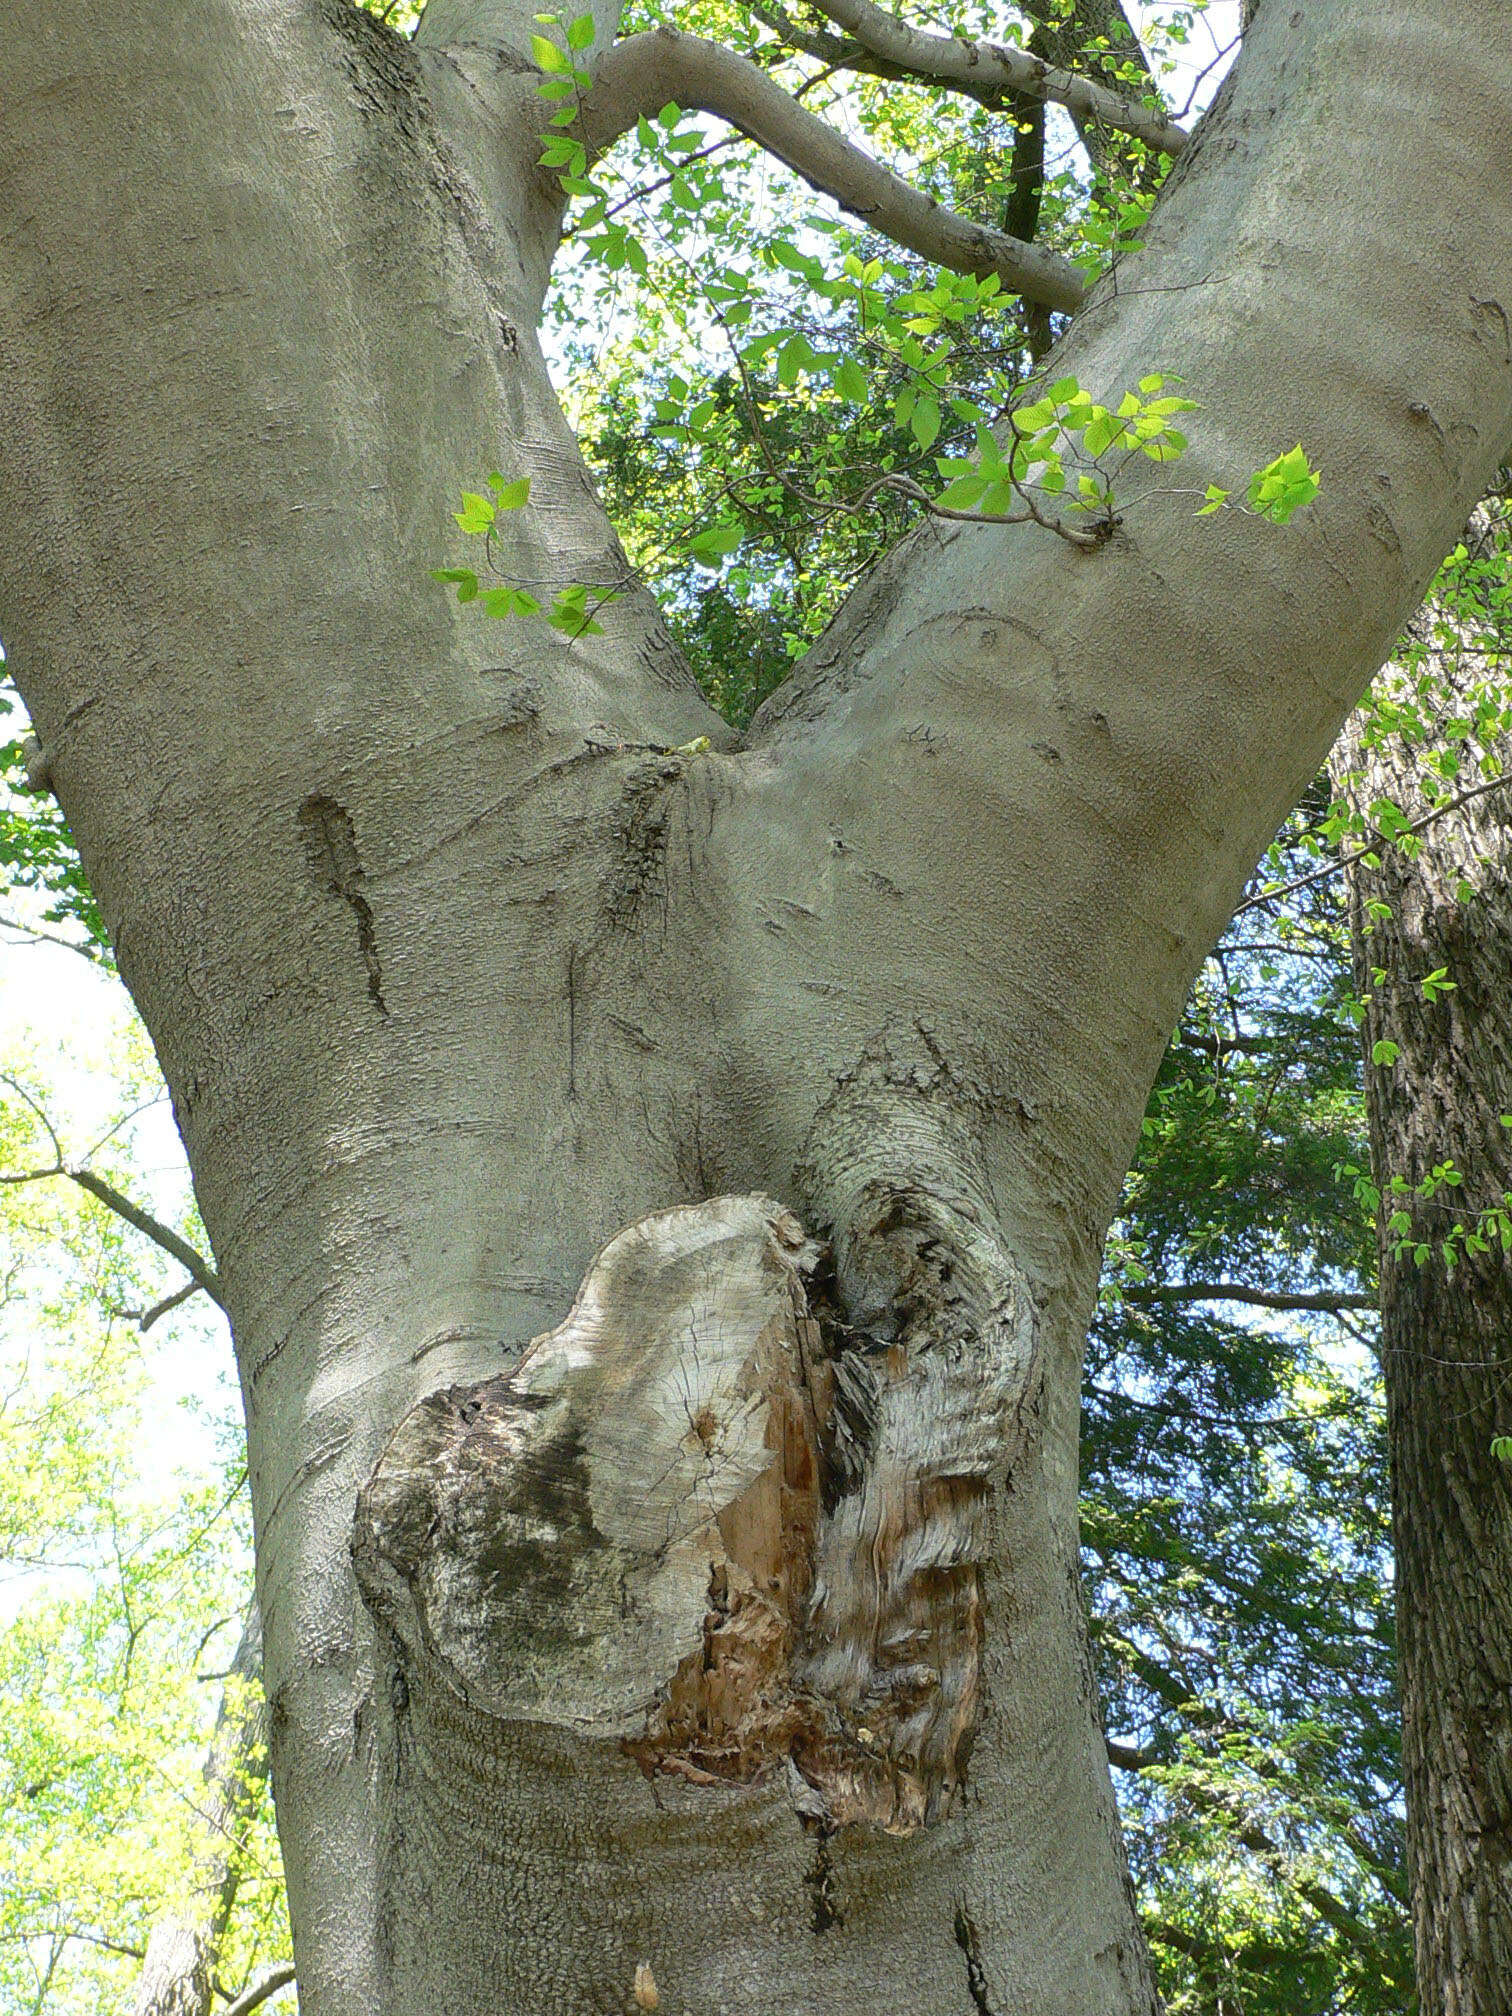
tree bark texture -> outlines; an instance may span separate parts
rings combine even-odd
[[[1381,1225],[1399,1203],[1412,1219],[1407,1251],[1383,1228],[1380,1253],[1383,1370],[1388,1402],[1407,1821],[1419,1993],[1425,2016],[1501,2016],[1512,1984],[1512,1467],[1492,1455],[1492,1439],[1512,1432],[1512,1259],[1502,1243],[1447,1265],[1440,1242],[1456,1221],[1473,1224],[1478,1209],[1512,1191],[1512,1133],[1500,1120],[1512,1111],[1512,822],[1504,793],[1477,799],[1426,828],[1411,859],[1392,847],[1349,871],[1358,988],[1370,1000],[1364,1027],[1368,1116],[1377,1182],[1401,1176],[1414,1189],[1447,1161],[1465,1178],[1425,1199],[1385,1197]],[[1426,809],[1412,759],[1396,743],[1365,752],[1354,723],[1344,754],[1363,804],[1388,798],[1415,819]],[[1477,659],[1443,658],[1439,676],[1465,707],[1481,672]],[[1443,969],[1453,989],[1425,999],[1421,979]],[[1393,1062],[1371,1062],[1379,1042],[1395,1045]]]
[[[1300,438],[1327,479],[1317,506],[1286,532],[1236,512],[1203,522],[1153,467],[1096,553],[1027,527],[925,526],[885,559],[744,739],[707,709],[647,595],[627,592],[594,639],[482,624],[432,587],[457,490],[491,468],[532,479],[504,564],[532,584],[615,580],[624,564],[553,393],[534,332],[560,225],[522,3],[433,0],[417,47],[336,0],[0,0],[0,632],[173,1095],[235,1332],[246,1404],[275,1784],[305,2011],[603,2016],[648,1968],[668,2014],[869,2012],[884,1981],[917,2016],[1143,2016],[1154,2000],[1128,1888],[1081,1631],[1076,1562],[1076,1389],[1099,1252],[1167,1032],[1254,859],[1320,760],[1512,436],[1512,76],[1497,64],[1502,1],[1336,0],[1265,12],[1143,236],[1077,318],[1063,360],[1104,401],[1158,369],[1199,400],[1182,485],[1231,484]],[[700,1288],[678,1254],[696,1206],[719,1228]],[[616,1306],[574,1344],[590,1296],[608,1268]],[[641,1357],[628,1305],[662,1310]]]

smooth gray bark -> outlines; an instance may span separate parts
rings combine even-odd
[[[1287,532],[1236,514],[1202,522],[1156,470],[1095,554],[1030,528],[926,527],[880,565],[743,743],[707,709],[646,595],[610,605],[601,639],[483,626],[431,588],[456,490],[492,466],[533,479],[507,564],[546,583],[617,578],[623,563],[548,382],[534,330],[559,227],[559,194],[538,170],[530,7],[432,0],[423,45],[409,49],[337,0],[0,0],[0,630],[174,1099],[237,1340],[247,1411],[277,1797],[305,2011],[322,2016],[491,2011],[602,2016],[649,1966],[667,2011],[869,2011],[887,1981],[922,2015],[1121,2016],[1151,2008],[1083,1646],[1076,1578],[1076,1382],[1099,1250],[1167,1031],[1254,858],[1322,756],[1512,435],[1512,68],[1500,65],[1503,1],[1337,0],[1262,12],[1219,107],[1185,151],[1137,256],[1098,289],[1063,351],[1100,397],[1162,369],[1199,400],[1181,486],[1234,482],[1298,438],[1326,474],[1319,504]],[[771,1196],[837,1245],[837,1311],[883,1359],[916,1317],[910,1284],[927,1250],[977,1281],[981,1247],[1031,1325],[1005,1472],[989,1479],[978,1717],[967,1772],[932,1826],[806,1831],[785,1772],[742,1783],[649,1779],[616,1739],[479,1708],[362,1604],[349,1566],[354,1507],[398,1426],[431,1395],[483,1385],[561,1321],[596,1250],[651,1212],[724,1194]],[[916,1350],[968,1348],[943,1315]]]

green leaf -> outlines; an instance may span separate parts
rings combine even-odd
[[[737,549],[744,536],[744,528],[740,523],[728,521],[705,529],[692,537],[687,543],[686,552],[700,565],[717,567],[721,558]]]
[[[1095,459],[1104,453],[1123,430],[1119,422],[1105,408],[1094,406],[1085,427],[1082,444],[1086,453]]]
[[[778,239],[771,242],[769,249],[775,262],[786,269],[811,280],[822,278],[822,268],[818,259],[802,253],[786,240]]]
[[[1252,509],[1280,524],[1286,524],[1294,514],[1317,496],[1320,488],[1320,472],[1311,468],[1299,443],[1294,449],[1281,456],[1251,477],[1248,488],[1248,500]]]
[[[920,448],[926,451],[931,447],[939,432],[941,419],[939,403],[933,396],[925,396],[916,401],[911,418],[911,429]]]
[[[508,584],[485,591],[482,598],[484,611],[489,617],[502,620],[512,615],[529,616],[541,613],[539,601],[526,590]]]
[[[596,25],[592,13],[586,13],[575,18],[569,23],[567,31],[567,43],[570,50],[577,52],[587,49],[593,44],[596,34]]]
[[[971,510],[976,506],[989,488],[989,479],[977,470],[957,477],[942,490],[935,501],[940,505],[950,510]]]
[[[1389,1066],[1395,1063],[1399,1055],[1399,1045],[1387,1039],[1379,1039],[1372,1045],[1371,1062],[1378,1066]]]
[[[529,477],[507,481],[496,471],[489,476],[489,483],[496,493],[498,510],[515,510],[524,506],[528,500],[531,486]]]
[[[532,52],[538,67],[548,73],[568,72],[571,67],[567,57],[557,44],[543,36],[532,35],[530,39]]]
[[[455,521],[463,532],[472,535],[485,534],[493,525],[497,516],[494,504],[480,494],[463,492],[462,496],[463,510],[453,514]]]
[[[810,340],[801,332],[794,332],[783,344],[778,356],[777,371],[778,383],[789,389],[796,384],[799,373],[813,362],[815,354]]]
[[[834,371],[832,381],[838,394],[852,404],[864,405],[869,395],[869,383],[866,371],[854,357],[845,357]]]
[[[1046,397],[1015,411],[1013,418],[1017,430],[1023,434],[1032,434],[1050,425],[1057,419],[1057,408],[1052,398]]]
[[[442,568],[431,570],[431,579],[444,584],[456,584],[458,603],[466,603],[476,598],[479,592],[478,577],[474,571],[463,568]]]

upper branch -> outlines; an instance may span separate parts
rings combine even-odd
[[[818,10],[852,36],[866,52],[898,72],[949,85],[990,101],[1010,92],[1061,104],[1073,113],[1079,124],[1095,122],[1136,137],[1168,155],[1179,155],[1188,137],[1185,130],[1168,119],[1163,111],[1070,71],[1053,66],[1025,49],[990,42],[932,35],[915,30],[870,0],[811,0]]]
[[[1066,258],[956,215],[889,171],[798,104],[757,65],[710,42],[665,26],[620,42],[605,57],[583,112],[584,141],[591,156],[601,153],[642,116],[652,116],[669,101],[722,118],[777,157],[813,187],[896,242],[943,266],[979,277],[994,273],[1013,291],[1061,312],[1074,312],[1084,298],[1085,284],[1079,270]]]

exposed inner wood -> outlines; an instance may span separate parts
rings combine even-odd
[[[430,1673],[491,1714],[570,1724],[618,1740],[648,1775],[671,1774],[696,1784],[747,1783],[791,1763],[798,1810],[824,1828],[861,1821],[905,1833],[942,1815],[965,1776],[979,1704],[983,1589],[1005,1401],[1022,1376],[1017,1330],[982,1274],[981,1233],[956,1206],[905,1187],[872,1185],[845,1232],[847,1265],[870,1280],[865,1327],[847,1323],[830,1292],[806,1292],[820,1254],[790,1212],[764,1198],[728,1198],[657,1214],[620,1234],[594,1262],[568,1320],[533,1345],[514,1374],[429,1396],[402,1423],[360,1500],[353,1550],[364,1595]]]

